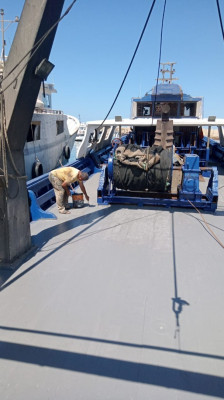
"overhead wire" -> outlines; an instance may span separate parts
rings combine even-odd
[[[160,39],[159,54],[158,66],[156,82],[155,102],[155,106],[152,109],[152,117],[151,126],[153,126],[153,122],[156,105],[157,96],[158,86],[159,74],[160,70],[161,58],[162,49],[163,37],[163,29],[165,13],[166,5],[166,0],[164,0],[164,5],[162,19],[160,35]],[[148,157],[149,147],[147,147],[147,159],[148,161]]]
[[[130,69],[133,62],[139,46],[141,42],[142,38],[150,17],[154,6],[155,4],[155,0],[152,5],[148,15],[142,32],[134,53],[121,85],[113,102],[106,116],[103,121],[98,127],[97,129],[99,129],[103,124],[107,118],[111,111],[118,97],[126,79]],[[159,76],[162,50],[163,36],[163,31],[164,21],[166,6],[166,0],[164,0],[164,5],[162,19],[160,38],[160,42],[159,57],[157,75],[156,83],[155,104],[156,102],[157,91]],[[218,238],[210,227],[203,215],[193,203],[189,200],[188,201],[191,205],[201,216],[203,221],[210,232],[212,236],[218,243],[222,248],[224,248],[224,244]],[[219,4],[219,0],[217,0],[218,11],[219,15],[221,28],[223,36],[223,40],[224,38],[224,31],[221,16]],[[153,109],[152,118],[152,125],[153,123],[154,111]]]
[[[158,87],[159,74],[160,70],[161,58],[162,49],[163,37],[163,31],[164,21],[166,5],[166,0],[164,0],[164,5],[162,19],[161,27],[160,38],[159,58],[158,65],[157,75],[156,84],[155,102],[155,107],[156,105],[156,102]],[[152,111],[152,123],[153,125],[153,121],[155,109],[156,108],[154,107]]]
[[[137,52],[143,36],[149,20],[155,4],[157,0],[153,0],[153,1],[145,23],[139,39],[136,47],[129,65],[122,82],[119,89],[111,106],[106,116],[103,121],[97,128],[98,129],[101,127],[109,115],[113,108],[115,104],[123,86],[125,82],[131,67]]]
[[[165,12],[166,4],[166,0],[164,2],[164,7],[163,12],[161,29],[160,44],[159,58],[158,67],[157,77],[156,84],[155,103],[156,103],[157,90],[158,84],[159,75],[161,59],[162,46],[163,36],[163,29]],[[189,200],[188,201],[191,205],[201,216],[203,221],[210,232],[212,236],[218,243],[223,249],[224,247],[224,245],[215,234],[204,217],[203,215],[197,207]],[[217,0],[217,4],[220,22],[223,38],[224,40],[224,31],[223,27],[222,20],[219,3],[219,0]],[[152,125],[153,123],[154,111],[153,109],[152,118]]]
[[[217,6],[219,17],[220,24],[223,38],[224,41],[224,30],[223,26],[221,13],[220,9],[219,0],[216,0]]]

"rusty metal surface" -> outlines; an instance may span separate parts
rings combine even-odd
[[[171,148],[173,145],[173,120],[167,121],[158,120],[156,126],[155,137],[154,141],[154,145],[158,146],[162,146],[164,149],[169,148]]]

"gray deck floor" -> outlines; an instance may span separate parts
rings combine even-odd
[[[86,206],[82,209],[73,209],[70,215],[58,215],[55,205],[51,209],[57,216],[58,220],[41,220],[31,223],[32,239],[37,251],[17,271],[6,279],[7,271],[2,273],[0,320],[0,391],[2,400],[46,399],[105,400],[193,399],[224,398],[224,250],[211,235],[198,213],[193,210],[146,208],[131,206],[97,206],[96,193],[99,175],[94,175],[86,184],[90,197],[90,207]],[[209,225],[224,244],[224,188],[220,188],[219,208],[215,214],[203,213]]]

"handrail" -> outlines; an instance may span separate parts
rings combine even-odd
[[[54,110],[49,108],[45,108],[35,107],[34,112],[45,114],[57,114],[61,115],[64,114],[63,111],[59,110]]]

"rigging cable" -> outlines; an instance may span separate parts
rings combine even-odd
[[[4,96],[2,93],[1,98],[2,118],[2,128],[1,147],[1,154],[3,161],[3,170],[6,181],[6,185],[8,188],[8,175],[9,177],[7,165],[6,148],[8,148],[8,151],[11,163],[14,169],[18,176],[16,178],[19,178],[25,179],[27,177],[21,175],[18,170],[13,159],[12,153],[10,147],[8,139],[6,126],[5,109],[5,105]],[[12,174],[9,176],[15,178]]]
[[[223,26],[221,13],[220,9],[219,0],[216,0],[218,11],[220,23],[222,33],[223,39],[224,41],[224,31]]]
[[[203,221],[210,232],[212,236],[218,243],[223,249],[224,247],[224,245],[215,234],[211,228],[210,227],[208,223],[201,212],[200,211],[189,199],[188,201],[191,205],[201,216]]]
[[[1,171],[3,171],[3,176],[4,174],[6,186],[8,186],[8,173],[7,164],[6,147],[5,128],[5,122],[4,103],[4,97],[5,96],[1,95],[1,129],[2,133],[1,138],[1,145],[0,154],[2,157],[3,170],[2,168]]]
[[[153,0],[153,2],[152,4],[149,12],[143,29],[141,34],[137,45],[133,55],[130,63],[127,70],[120,87],[114,100],[107,114],[102,123],[98,126],[96,130],[98,130],[103,124],[107,118],[113,108],[116,101],[119,95],[124,84],[128,74],[133,62],[140,44],[146,28],[151,15],[153,9],[155,4],[156,0]]]
[[[70,11],[74,4],[77,0],[73,0],[73,1],[62,16],[58,19],[46,33],[37,41],[34,45],[22,58],[12,69],[2,80],[2,82],[10,76],[13,72],[22,62],[29,54],[33,51],[32,55],[30,56],[29,60],[32,58],[39,48],[49,35],[52,31],[62,20]],[[17,74],[15,78],[1,91],[1,93],[5,92],[8,88],[9,87],[16,81],[18,77],[26,66],[28,62],[26,62],[24,66],[22,68]]]
[[[158,88],[158,84],[160,68],[161,60],[162,45],[163,39],[163,29],[165,13],[166,5],[166,0],[164,0],[164,4],[162,20],[161,28],[160,39],[159,59],[158,64],[157,76],[156,83],[155,103],[155,104],[154,108],[153,106],[152,115],[152,121],[151,125],[153,125],[154,114],[156,105],[157,92]]]
[[[4,97],[3,93],[15,82],[28,63],[28,60],[21,69],[9,84],[2,91],[2,82],[10,76],[13,72],[23,61],[29,54],[33,51],[29,59],[30,60],[34,55],[42,44],[46,39],[52,31],[70,11],[73,6],[77,0],[73,0],[69,7],[68,7],[64,13],[51,27],[35,44],[22,58],[12,69],[6,76],[1,79],[0,86],[0,90],[2,109],[2,123],[2,130],[1,151],[3,159],[3,170],[1,167],[0,169],[5,177],[6,183],[6,187],[8,187],[8,176],[18,179],[26,179],[26,177],[21,175],[18,170],[14,162],[8,140],[6,124],[5,118]],[[16,177],[8,174],[6,156],[6,145],[7,145],[11,162],[14,169],[17,175]]]

